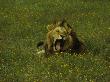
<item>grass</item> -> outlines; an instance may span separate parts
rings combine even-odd
[[[47,0],[49,1],[43,0],[1,0],[0,3],[0,82],[110,82],[110,1],[108,0],[53,0]],[[44,57],[44,54],[37,54],[37,50],[36,45],[39,40],[44,40],[46,32],[47,32],[46,25],[50,24],[54,19],[61,19],[59,18],[64,18],[68,19],[68,23],[73,27],[77,34],[79,39],[82,40],[87,47],[89,51],[89,53],[83,54],[75,54],[61,53],[57,55],[47,58]]]

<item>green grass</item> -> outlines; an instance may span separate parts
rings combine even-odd
[[[0,0],[0,82],[110,82],[110,1],[108,0]],[[44,57],[44,54],[37,54],[37,50],[36,45],[39,40],[44,40],[46,32],[47,32],[46,25],[50,24],[54,19],[59,19],[61,18],[66,18],[77,34],[79,39],[82,40],[87,47],[89,51],[89,53],[83,54],[74,54],[74,53],[71,55],[67,53],[63,53],[47,58]]]

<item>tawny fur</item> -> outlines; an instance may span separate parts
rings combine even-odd
[[[46,38],[44,42],[45,53],[48,54],[46,55],[52,54],[58,50],[55,50],[54,41],[57,39],[62,38],[59,36],[64,36],[65,39],[66,37],[65,42],[63,46],[63,51],[66,52],[80,53],[84,52],[85,48],[84,44],[80,41],[78,40],[80,39],[78,39],[76,34],[70,26],[66,21],[61,21],[57,22],[53,24],[47,26],[48,32],[46,36]]]

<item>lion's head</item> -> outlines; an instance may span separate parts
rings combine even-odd
[[[47,28],[49,32],[51,35],[50,34],[51,37],[54,50],[55,51],[64,51],[67,45],[67,41],[68,43],[71,38],[70,34],[72,30],[72,29],[69,25],[65,20],[61,21],[60,21],[53,24],[47,26]],[[65,47],[65,45],[66,45],[66,46]]]

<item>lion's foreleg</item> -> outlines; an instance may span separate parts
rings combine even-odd
[[[45,45],[44,44],[46,54],[48,55],[53,53],[53,44],[51,40],[52,40],[50,36],[47,36],[46,42]]]

